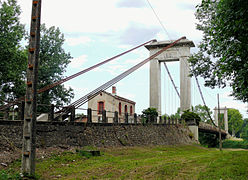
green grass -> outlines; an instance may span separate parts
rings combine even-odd
[[[101,156],[86,156],[79,151],[77,152],[65,152],[58,155],[54,155],[50,158],[37,160],[36,170],[37,176],[41,179],[52,179],[56,178],[63,179],[192,179],[243,179],[248,179],[248,151],[238,151],[224,150],[221,152],[216,149],[210,149],[201,147],[196,145],[197,146],[170,146],[136,147],[110,148],[101,149]],[[18,174],[19,164],[15,163],[7,170],[5,170],[5,174]]]

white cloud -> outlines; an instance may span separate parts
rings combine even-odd
[[[94,41],[90,38],[86,36],[81,36],[79,37],[71,38],[67,38],[66,41],[69,46],[73,46],[82,45],[88,44]]]
[[[99,67],[94,69],[93,71],[96,72],[107,72],[111,74],[112,75],[116,76],[122,73],[126,70],[128,69],[123,65],[119,64],[113,64],[111,65],[110,65],[106,67]]]
[[[72,68],[80,68],[78,69],[82,68],[82,67],[87,61],[87,55],[83,55],[76,58],[73,58],[70,64],[68,65]]]

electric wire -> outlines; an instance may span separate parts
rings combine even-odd
[[[147,1],[153,12],[160,24],[162,28],[165,32],[169,38],[171,41],[171,39],[168,32],[162,22],[158,16],[156,12],[149,1],[150,0],[147,0]],[[205,107],[209,117],[211,121],[214,125],[215,126],[217,127],[213,121],[209,111],[208,110],[208,109],[205,102],[202,92],[200,88],[198,80],[196,76],[194,74],[197,83],[200,94]],[[190,69],[188,66],[183,60],[183,64],[184,62],[187,68],[188,67],[189,71]],[[178,51],[179,53],[181,52],[179,51]]]

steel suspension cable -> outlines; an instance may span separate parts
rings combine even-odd
[[[39,93],[43,92],[54,87],[63,83],[70,80],[87,72],[96,68],[113,60],[121,56],[130,52],[147,44],[155,40],[151,40],[149,41],[148,41],[142,44],[128,50],[117,55],[110,58],[99,63],[92,66],[81,71],[66,78],[56,82],[53,84],[47,86],[43,88],[38,90]]]
[[[164,65],[170,79],[173,85],[174,89],[175,89],[177,94],[180,100],[180,95],[176,86],[170,72],[169,71],[169,70],[165,62],[164,61]]]
[[[210,114],[208,107],[206,105],[205,100],[202,93],[199,83],[197,76],[194,75],[194,76],[196,80],[197,85],[201,96],[201,98],[203,102],[208,115],[212,123],[215,127],[218,127],[214,122]]]
[[[175,41],[157,52],[153,55],[141,62],[124,72],[118,76],[107,82],[101,86],[84,96],[73,103],[69,106],[73,106],[76,108],[80,107],[82,105],[87,102],[94,97],[98,95],[101,91],[105,90],[114,84],[115,84],[142,66],[166,50],[173,46],[178,42],[181,40],[187,38],[185,37],[181,37],[181,38]]]
[[[117,55],[103,61],[90,67],[83,70],[77,73],[65,78],[54,83],[44,87],[38,90],[37,93],[41,93],[46,91],[54,87],[72,79],[83,74],[96,68],[113,60],[134,50],[139,48],[155,40],[151,40],[144,43],[130,49]],[[0,110],[6,109],[7,108],[18,103],[20,101],[24,100],[24,97],[21,97],[14,101],[10,102],[7,104],[0,107]]]

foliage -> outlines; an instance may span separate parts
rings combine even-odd
[[[201,120],[198,114],[197,114],[193,112],[189,112],[191,111],[188,110],[184,111],[184,112],[181,117],[181,118],[185,120],[185,122],[189,123],[190,122],[194,122],[195,121],[198,126],[200,121]]]
[[[141,118],[142,116],[143,123],[150,123],[155,122],[158,115],[158,113],[156,109],[156,108],[149,107],[149,108],[143,110],[142,113]]]
[[[237,148],[248,149],[248,141],[238,141],[228,140],[224,140],[222,144],[222,147],[225,148]]]
[[[220,1],[212,0],[202,0],[201,4],[197,6],[196,17],[198,20],[197,29],[203,32],[203,37],[202,41],[199,45],[199,52],[189,59],[192,74],[197,76],[199,75],[205,79],[205,85],[213,88],[217,86],[222,88],[229,84],[233,88],[232,96],[244,102],[248,102],[248,88],[247,90],[248,82],[248,42],[248,16],[247,14],[248,0],[218,0]]]
[[[181,113],[180,108],[178,108],[176,113],[174,114],[169,115],[167,114],[162,115],[162,119],[166,119],[165,118],[167,119],[169,118],[176,119],[180,119],[181,118],[180,111]]]
[[[0,104],[4,104],[4,99],[10,101],[21,96],[24,92],[23,90],[25,86],[24,83],[25,78],[25,74],[22,70],[26,68],[26,63],[27,55],[25,50],[21,46],[21,42],[24,38],[25,32],[24,25],[20,23],[19,15],[21,14],[21,10],[19,5],[18,5],[16,0],[8,0],[6,1],[0,0]]]
[[[219,139],[218,135],[210,133],[207,133],[199,132],[199,141],[201,145],[208,147],[217,147],[217,146],[219,143]]]
[[[25,32],[24,25],[21,24],[19,18],[21,11],[20,7],[17,4],[16,0],[10,0],[4,1],[0,0],[0,104],[4,104],[4,99],[10,101],[25,95],[25,87],[26,89],[25,80],[26,80],[25,76],[26,72],[28,55],[27,48],[21,47],[21,41],[24,40]],[[70,54],[65,52],[63,48],[64,40],[65,42],[64,36],[59,29],[54,27],[46,28],[44,24],[41,27],[40,55],[39,60],[38,89],[46,86],[62,79],[67,66],[70,62],[71,57]],[[38,104],[49,104],[53,103],[59,106],[69,103],[74,94],[72,88],[66,89],[63,85],[59,85],[43,93],[38,96]],[[38,107],[38,112],[48,112],[49,107]]]
[[[248,119],[244,119],[244,122],[241,129],[241,134],[240,132],[241,138],[242,138],[248,141]]]
[[[211,111],[209,107],[207,107],[203,106],[199,104],[199,105],[194,106],[196,107],[192,107],[192,111],[197,114],[199,115],[197,116],[199,116],[201,120],[200,121],[202,122],[211,123],[211,120],[208,114],[209,111],[210,115],[211,116],[213,112]],[[206,107],[208,110],[207,112]]]
[[[234,109],[228,109],[228,130],[229,134],[235,135],[236,137],[240,137],[241,130],[243,123],[244,123],[243,118],[239,111],[240,110]]]
[[[65,42],[64,36],[59,29],[60,28],[51,27],[47,29],[43,23],[41,27],[40,58],[38,87],[39,89],[62,79],[67,66],[70,62],[71,57],[68,52],[67,54],[63,48],[64,40]],[[53,103],[59,106],[63,105],[64,103],[68,104],[73,96],[74,96],[72,88],[67,89],[63,85],[59,85],[49,90],[44,92],[38,96],[39,103],[44,104],[49,104]]]

